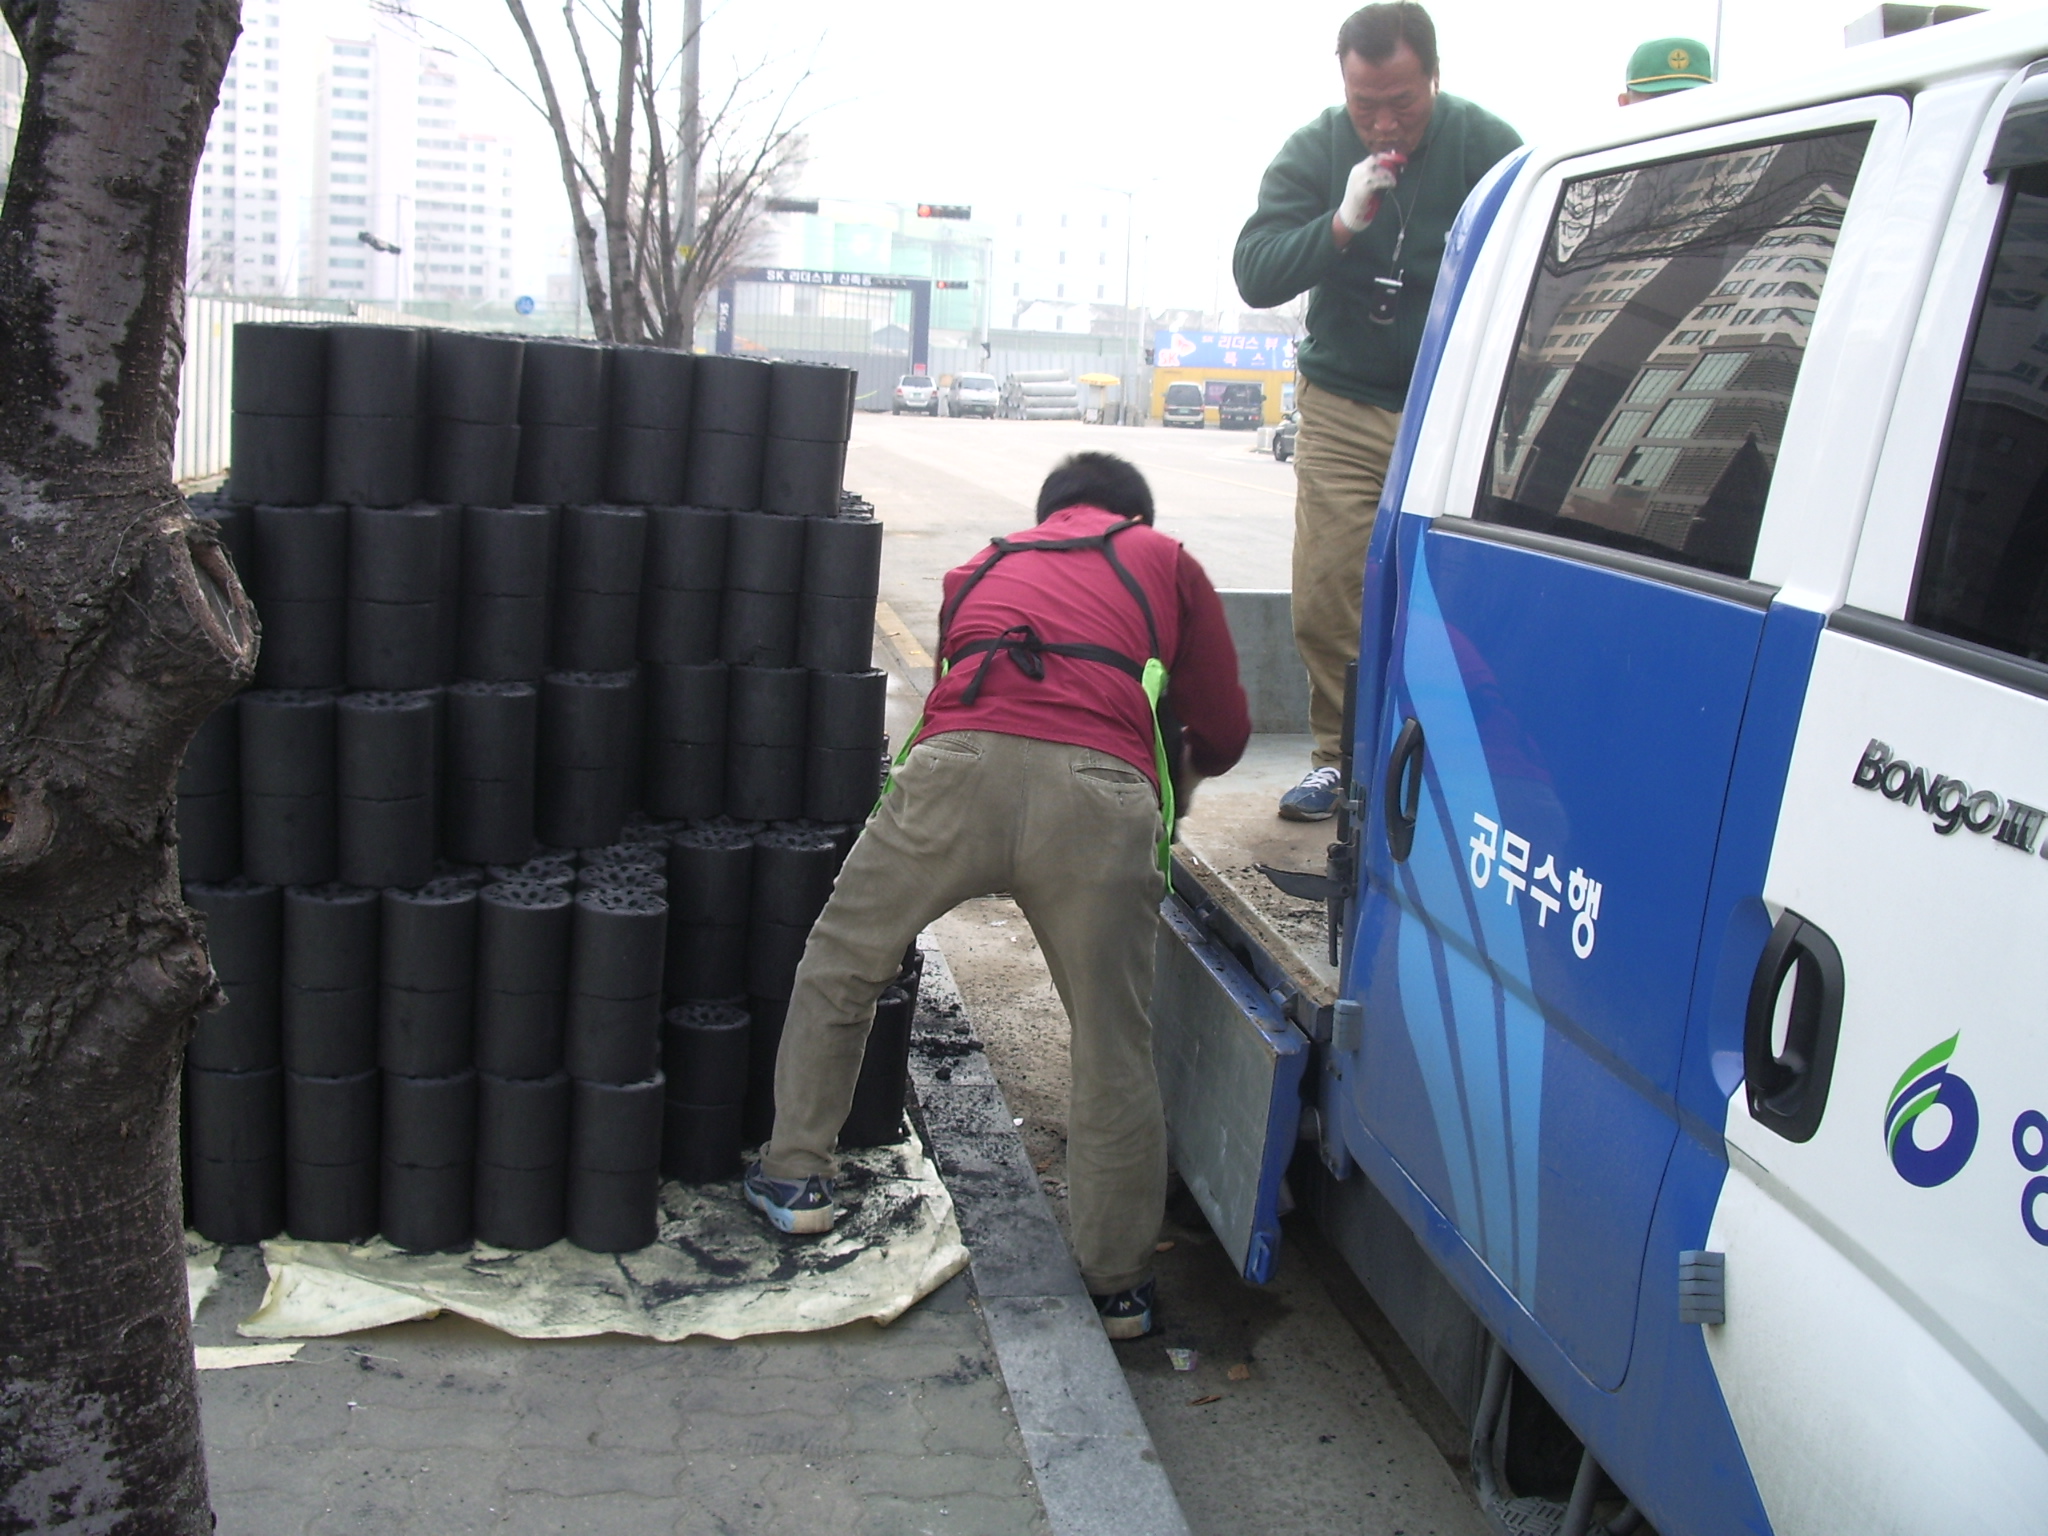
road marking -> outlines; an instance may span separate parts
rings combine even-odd
[[[922,699],[928,693],[924,678],[935,670],[933,659],[889,604],[877,599],[875,627],[884,647],[898,663],[902,680]]]

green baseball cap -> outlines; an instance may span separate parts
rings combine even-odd
[[[1713,83],[1714,77],[1708,48],[1696,40],[1683,37],[1670,37],[1643,43],[1635,49],[1628,67],[1626,89],[1641,94],[1658,94]]]

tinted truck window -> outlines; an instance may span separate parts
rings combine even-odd
[[[2007,210],[1984,293],[1928,526],[1911,615],[1914,623],[2037,661],[2048,661],[2048,166],[2015,172]]]
[[[1491,458],[1475,516],[1746,578],[1794,384],[1870,130],[1862,128],[1781,143],[1754,145],[1567,182],[1561,193],[1494,429]]]

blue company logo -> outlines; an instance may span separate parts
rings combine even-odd
[[[1892,1091],[1885,1120],[1886,1143],[1893,1166],[1903,1179],[1919,1188],[1934,1188],[1953,1178],[1965,1165],[1975,1149],[1980,1126],[1977,1100],[1967,1082],[1949,1070],[1959,1033],[1930,1049],[1905,1070]],[[1948,1110],[1951,1122],[1943,1141],[1930,1149],[1917,1145],[1911,1133],[1912,1122],[1937,1103]]]

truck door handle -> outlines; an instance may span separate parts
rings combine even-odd
[[[1818,1131],[1827,1101],[1840,1029],[1844,992],[1844,968],[1838,949],[1825,932],[1790,909],[1776,923],[1755,972],[1749,996],[1744,1035],[1745,1091],[1751,1116],[1767,1128],[1793,1142],[1806,1142]],[[1782,1050],[1774,1049],[1774,1023],[1787,978],[1792,976],[1788,1024]]]
[[[1424,731],[1417,719],[1410,717],[1404,722],[1388,762],[1384,788],[1384,811],[1386,839],[1395,862],[1404,862],[1412,851],[1422,786],[1422,761],[1425,742]]]

